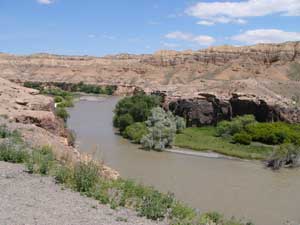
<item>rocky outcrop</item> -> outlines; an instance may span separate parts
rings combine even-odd
[[[25,88],[9,81],[0,78],[0,125],[6,125],[9,130],[18,130],[21,134],[24,140],[32,147],[39,147],[47,145],[51,146],[58,160],[65,160],[69,162],[88,161],[92,160],[90,156],[81,153],[75,148],[69,145],[67,138],[68,134],[68,130],[65,128],[64,123],[61,119],[55,116],[54,111],[54,100],[50,97],[39,95],[38,91],[31,89]],[[102,175],[109,178],[115,179],[119,176],[118,172],[104,165],[102,167]]]
[[[204,94],[203,98],[186,99],[182,99],[174,100],[168,103],[167,104],[167,108],[175,114],[182,117],[186,118],[189,127],[190,126],[215,125],[218,122],[222,120],[229,120],[237,116],[240,116],[248,114],[252,114],[256,117],[257,121],[264,122],[283,121],[291,123],[300,123],[300,109],[295,107],[296,108],[290,108],[282,107],[278,105],[268,105],[265,101],[261,99],[257,101],[257,99],[244,99],[239,97],[241,96],[233,95],[231,99],[221,100],[214,96],[205,96]]]
[[[214,82],[210,84],[204,84],[205,88],[180,86],[182,87],[171,87],[166,91],[160,91],[160,87],[158,87],[150,93],[162,96],[163,98],[163,106],[177,115],[182,116],[187,119],[188,126],[213,125],[222,120],[228,120],[234,117],[249,114],[253,114],[257,120],[262,122],[277,121],[283,121],[291,123],[300,123],[300,107],[298,106],[290,99],[277,94],[264,87],[264,85],[256,81],[252,81],[248,80],[243,82],[239,81],[234,81],[224,86]]]

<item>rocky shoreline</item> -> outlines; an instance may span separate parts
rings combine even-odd
[[[54,112],[54,102],[52,98],[47,96],[39,95],[39,91],[23,87],[6,80],[0,78],[0,114],[1,116],[0,121],[1,125],[5,125],[10,130],[18,130],[24,140],[30,147],[37,148],[47,145],[51,146],[56,157],[59,160],[66,158],[74,163],[80,161],[87,161],[91,160],[90,156],[80,153],[79,150],[73,147],[67,141],[68,131],[65,127],[64,121],[56,116]],[[116,171],[104,165],[103,168],[103,175],[109,178],[115,179],[119,177],[119,173]]]

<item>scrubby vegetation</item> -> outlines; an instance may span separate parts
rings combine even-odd
[[[290,143],[288,144],[284,144],[276,147],[270,156],[268,157],[267,162],[267,166],[272,168],[276,170],[279,169],[284,166],[291,167],[295,167],[300,165],[300,160],[299,162],[300,156],[300,146],[295,145]]]
[[[145,123],[143,122],[137,122],[132,124],[128,126],[127,126],[123,133],[123,136],[131,140],[135,143],[140,143],[140,142],[143,137],[144,136],[148,134],[148,129]]]
[[[165,112],[160,106],[160,98],[157,96],[150,96],[142,94],[139,94],[134,96],[122,99],[117,105],[115,109],[114,126],[118,128],[123,137],[128,138],[135,143],[141,143],[144,149],[148,150],[153,149],[160,151],[172,146],[175,136],[175,134],[181,132],[185,127],[186,123],[184,119],[173,115],[171,112]]]
[[[30,82],[23,84],[29,87],[35,87],[40,90],[40,93],[43,94],[52,96],[54,99],[56,106],[55,112],[57,116],[61,118],[66,122],[69,117],[69,115],[66,109],[68,107],[73,107],[73,102],[74,98],[72,93],[67,91],[65,91],[57,87],[48,88],[44,88],[41,86],[37,86],[37,84],[35,83],[31,84],[31,82]]]
[[[218,225],[249,225],[252,223],[244,223],[234,219],[227,220],[220,214],[214,212],[200,215],[196,210],[185,205],[175,199],[174,195],[161,193],[151,187],[147,187],[136,183],[133,181],[120,179],[116,180],[111,180],[101,176],[101,164],[94,162],[78,162],[74,164],[67,162],[62,163],[56,160],[51,148],[47,146],[35,149],[29,148],[25,145],[20,137],[16,135],[17,133],[6,130],[7,135],[1,139],[0,154],[0,160],[17,163],[25,163],[28,172],[54,176],[56,182],[60,184],[79,192],[84,195],[97,199],[103,204],[109,204],[111,208],[128,207],[137,211],[139,215],[154,220],[160,220],[167,219],[169,225],[205,225],[213,222]],[[5,142],[5,140],[13,138],[18,141]],[[24,147],[20,148],[21,144]]]
[[[51,87],[51,88],[55,87],[68,92],[80,92],[92,94],[99,94],[112,95],[116,90],[116,86],[109,85],[107,86],[102,86],[94,84],[86,84],[82,82],[76,83],[55,82],[44,83],[42,82],[24,82],[24,86],[30,88],[36,89],[41,91],[45,89],[45,87]]]
[[[273,123],[260,123],[252,124],[247,127],[247,132],[251,135],[253,140],[256,141],[261,142],[266,144],[275,145],[286,143],[293,143],[299,146],[300,142],[300,127],[299,125],[283,123],[284,122],[275,122]]]
[[[180,117],[175,116],[170,112],[165,112],[161,107],[156,107],[151,110],[151,114],[146,122],[146,125],[148,129],[148,134],[143,136],[141,143],[144,148],[148,150],[152,149],[156,150],[161,151],[168,147],[172,147],[173,143],[176,133],[180,133],[185,127],[185,121]]]
[[[79,82],[81,83],[73,84],[70,88],[70,90],[73,92],[79,92],[95,94],[100,94],[111,95],[115,92],[116,88],[116,86],[108,86],[102,87],[98,85],[88,84],[84,84],[83,82]]]
[[[252,115],[246,115],[244,116],[239,116],[235,118],[231,121],[226,121],[226,120],[219,122],[216,128],[216,136],[224,137],[227,136],[231,136],[245,131],[247,126],[250,124],[252,124],[256,123],[255,117]]]
[[[56,115],[64,120],[64,122],[66,122],[70,115],[69,114],[66,109],[61,107],[57,107],[55,110]]]

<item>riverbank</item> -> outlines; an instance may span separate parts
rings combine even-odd
[[[274,147],[260,144],[253,144],[249,145],[235,144],[231,143],[230,140],[223,138],[215,136],[215,129],[212,127],[202,127],[198,128],[188,128],[184,130],[181,134],[177,134],[175,140],[175,146],[182,148],[184,148],[202,152],[212,151],[226,156],[235,157],[243,159],[262,160],[266,158],[272,151]]]

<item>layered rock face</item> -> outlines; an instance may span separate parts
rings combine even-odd
[[[219,81],[203,82],[202,85],[192,86],[169,86],[164,92],[159,85],[156,89],[146,90],[150,93],[162,96],[164,100],[164,107],[178,115],[186,118],[189,126],[213,125],[222,120],[227,119],[231,119],[236,116],[251,114],[255,115],[256,119],[262,122],[279,121],[283,121],[291,123],[300,123],[300,111],[299,104],[290,98],[279,94],[267,88],[264,82],[270,83],[274,82],[273,86],[276,86],[277,82],[271,81],[243,80],[238,81],[231,81],[225,82]],[[289,84],[283,85],[283,84],[278,85],[286,90],[298,91],[298,88]]]
[[[292,71],[293,63],[300,63],[300,46],[299,42],[288,42],[281,44],[264,44],[247,47],[237,47],[225,46],[196,51],[185,51],[181,52],[173,51],[159,51],[152,55],[133,55],[125,54],[98,58],[96,57],[61,56],[45,54],[41,54],[25,56],[17,56],[5,54],[0,54],[0,76],[7,79],[24,81],[25,80],[49,82],[77,82],[82,81],[88,83],[92,83],[116,85],[132,85],[145,87],[155,85],[198,84],[204,79],[212,79],[225,80],[255,78],[259,78],[281,80],[289,80],[289,75]]]
[[[127,95],[142,90],[148,93],[157,92],[166,96],[166,105],[172,101],[169,108],[180,114],[185,115],[189,120],[191,124],[212,124],[223,118],[230,118],[237,115],[253,113],[260,121],[282,120],[293,122],[300,122],[298,110],[296,106],[300,104],[300,42],[288,42],[280,44],[261,44],[253,46],[241,47],[224,46],[195,51],[159,51],[152,55],[135,55],[123,54],[98,58],[94,57],[64,56],[41,54],[26,56],[17,56],[5,54],[0,54],[0,77],[17,82],[32,81],[77,83],[81,81],[88,83],[102,85],[117,85],[116,95]]]

